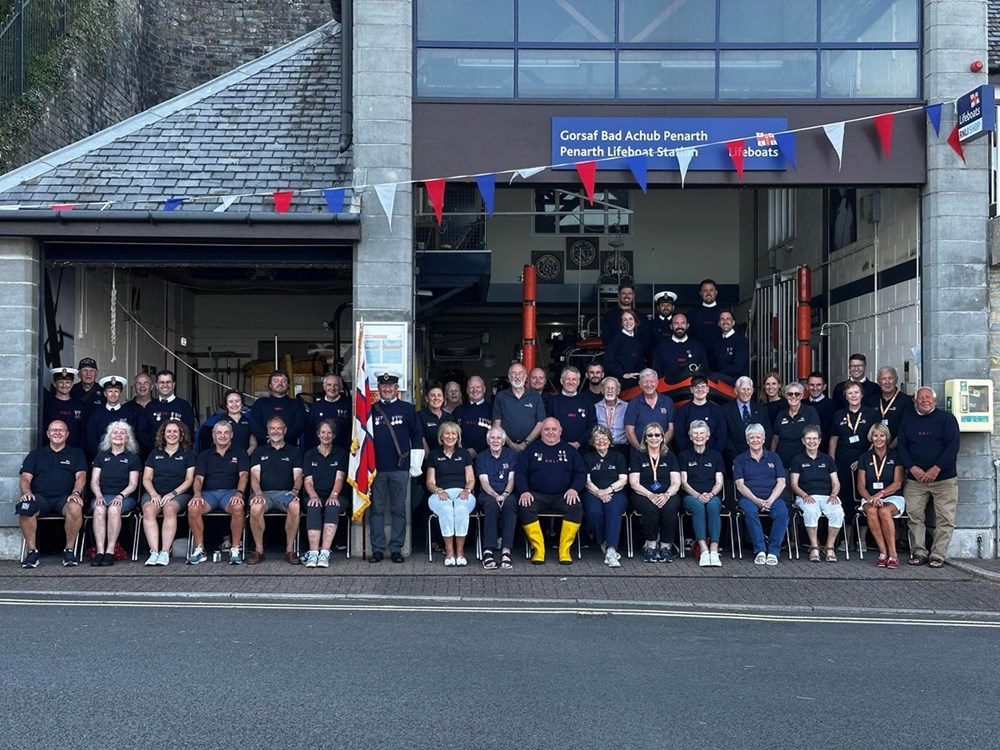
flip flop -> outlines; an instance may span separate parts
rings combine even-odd
[[[929,562],[929,567],[937,569],[944,567],[944,561],[936,558],[932,558]]]

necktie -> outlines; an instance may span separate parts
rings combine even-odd
[[[747,427],[750,423],[750,412],[747,404],[742,404],[741,406],[743,423]]]

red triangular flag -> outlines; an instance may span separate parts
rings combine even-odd
[[[273,197],[276,213],[285,213],[289,210],[294,191],[277,191],[273,193]]]
[[[892,142],[894,121],[895,115],[891,113],[880,115],[874,118],[874,123],[879,136],[883,151],[887,159],[890,157]]]
[[[740,139],[738,140],[726,142],[726,147],[733,162],[741,183],[742,183],[744,162],[744,158],[745,140]]]
[[[576,169],[580,177],[591,205],[593,204],[594,192],[595,187],[596,165],[595,161],[575,163]]]
[[[73,210],[76,204],[52,204],[50,207],[51,210],[58,211],[68,211]]]
[[[947,139],[948,143],[961,158],[964,164],[966,162],[958,132],[959,130],[957,123]]]
[[[438,225],[442,224],[443,205],[446,179],[433,179],[424,182],[428,195],[433,208]]]

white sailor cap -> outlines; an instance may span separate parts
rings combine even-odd
[[[117,388],[124,391],[128,386],[128,381],[125,377],[111,375],[102,378],[98,380],[98,384],[104,389],[111,388]]]
[[[676,303],[677,299],[677,294],[671,291],[665,291],[667,290],[656,293],[653,298],[655,304],[658,304],[665,299],[672,303]]]
[[[78,373],[77,369],[67,367],[51,368],[52,381],[65,380],[69,380],[71,381],[75,379]]]

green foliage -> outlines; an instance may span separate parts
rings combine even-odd
[[[67,33],[44,53],[34,57],[26,67],[26,84],[24,93],[2,116],[3,126],[0,130],[0,174],[14,168],[19,150],[23,147],[32,129],[45,114],[48,102],[66,81],[67,69],[78,64],[90,75],[99,75],[105,70],[109,51],[120,42],[121,31],[116,9],[116,0],[71,0],[67,5]],[[0,20],[6,15],[4,8],[10,9],[13,0],[0,0]]]

